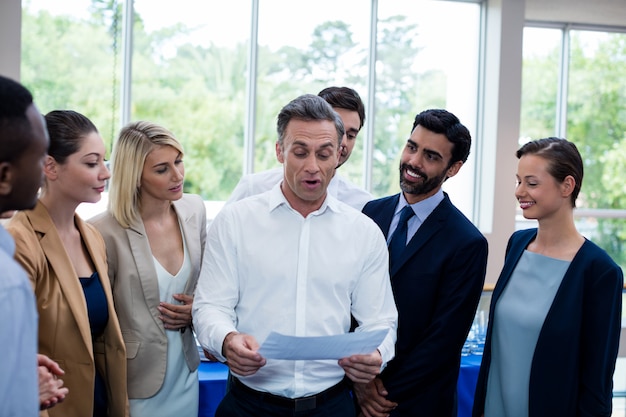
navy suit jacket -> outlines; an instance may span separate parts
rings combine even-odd
[[[580,416],[610,416],[612,404],[612,378],[619,346],[623,279],[623,272],[604,251],[588,239],[575,256],[565,274],[541,329],[532,361],[529,391],[529,417]],[[495,306],[510,278],[523,252],[536,235],[538,229],[528,229],[514,233],[508,244],[503,269],[493,292],[484,353],[475,394],[473,415],[479,417],[483,414],[489,369],[491,362],[491,336]]]
[[[452,204],[446,193],[444,199],[426,219],[409,242],[399,262],[390,272],[391,283],[398,311],[398,330],[395,358],[389,363],[380,376],[389,393],[388,399],[400,403],[391,416],[456,416],[455,395],[460,362],[460,352],[472,322],[482,292],[486,270],[488,248],[486,239],[470,221]],[[386,237],[399,199],[399,194],[369,202],[362,211],[377,223]]]

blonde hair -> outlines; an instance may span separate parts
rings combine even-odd
[[[115,144],[111,158],[112,167],[109,188],[109,198],[108,209],[110,213],[122,227],[127,228],[140,217],[140,189],[142,172],[147,155],[158,146],[171,146],[183,154],[183,147],[170,131],[163,127],[147,121],[131,122],[121,130]]]

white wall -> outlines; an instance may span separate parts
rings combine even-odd
[[[20,0],[0,0],[0,74],[18,80],[20,76],[20,59],[21,37],[21,10],[22,6]]]
[[[598,25],[615,26],[626,26],[626,0],[526,0],[525,13],[526,20],[561,22]]]
[[[489,243],[489,254],[486,284],[495,284],[503,263],[507,240],[515,229],[515,202],[513,195],[516,161],[514,154],[518,146],[521,100],[522,39],[524,23],[524,0],[493,0],[488,2],[485,26],[485,56],[483,110],[482,129],[478,130],[483,144],[480,153],[480,193],[477,197],[477,202],[480,208],[479,228],[485,233]]]

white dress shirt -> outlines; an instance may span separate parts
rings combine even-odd
[[[231,194],[226,204],[234,202],[250,196],[266,192],[282,181],[284,175],[283,166],[243,176]],[[365,204],[374,198],[369,192],[349,181],[336,172],[328,186],[328,194],[358,210],[361,211]]]
[[[327,197],[321,208],[304,218],[289,205],[277,183],[270,191],[225,206],[214,221],[208,236],[205,254],[193,306],[194,327],[201,345],[223,361],[222,344],[227,334],[236,331],[252,335],[261,344],[271,331],[294,336],[322,336],[344,334],[349,331],[352,314],[360,324],[356,331],[388,329],[389,333],[379,348],[384,364],[393,358],[396,337],[397,315],[388,273],[388,253],[384,237],[376,224],[366,216],[331,196]],[[253,375],[239,378],[254,389],[292,398],[316,394],[338,383],[345,375],[336,360],[294,361],[268,359],[266,365]]]

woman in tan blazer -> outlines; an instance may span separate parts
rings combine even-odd
[[[16,242],[16,259],[22,264],[30,278],[36,295],[39,318],[39,351],[56,361],[65,371],[63,379],[69,392],[64,401],[53,408],[42,412],[42,416],[85,417],[96,416],[121,417],[128,416],[128,403],[126,391],[126,375],[125,348],[114,308],[109,280],[107,276],[106,254],[103,239],[94,227],[85,223],[74,211],[81,202],[97,202],[110,175],[104,163],[105,146],[94,125],[84,115],[71,111],[52,111],[45,116],[50,138],[50,146],[44,165],[45,182],[36,207],[31,211],[18,212],[7,225]]]
[[[193,296],[201,265],[206,235],[206,213],[204,204],[200,196],[183,193],[184,171],[182,146],[167,129],[149,122],[134,122],[123,128],[116,142],[112,155],[112,176],[110,184],[108,211],[90,221],[101,232],[106,243],[110,279],[116,308],[127,350],[128,386],[131,416],[136,417],[163,415],[179,417],[196,417],[198,413],[198,376],[199,355],[191,327],[191,308]]]

